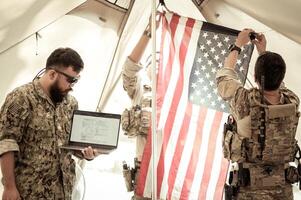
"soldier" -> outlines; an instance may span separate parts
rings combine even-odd
[[[140,62],[142,56],[150,40],[151,36],[151,30],[149,24],[124,64],[122,73],[123,83],[124,88],[128,95],[131,99],[132,103],[131,109],[127,109],[123,112],[122,119],[122,126],[125,133],[127,135],[130,137],[136,137],[136,150],[135,167],[130,172],[124,165],[124,174],[128,191],[136,190],[137,179],[139,175],[141,161],[143,152],[150,126],[151,118],[151,96],[152,98],[151,89],[151,68],[149,65],[144,69]],[[138,197],[135,192],[133,199],[142,200],[150,198]],[[159,24],[160,17],[158,17],[156,23],[157,28]],[[144,70],[144,73],[140,72]]]
[[[4,188],[2,196],[2,200],[17,200],[21,199],[28,200],[53,199],[71,199],[72,189],[75,178],[75,161],[71,158],[72,152],[89,160],[94,158],[94,152],[91,147],[87,147],[81,152],[62,151],[59,146],[67,143],[71,127],[71,119],[73,111],[78,107],[76,99],[67,93],[72,90],[73,85],[78,81],[80,72],[83,68],[84,64],[79,54],[71,48],[59,48],[52,52],[47,60],[45,72],[41,77],[37,77],[31,82],[17,88],[7,95],[6,99],[1,109],[0,128],[0,148],[1,168],[3,176],[2,181]]]
[[[225,157],[231,161],[238,163],[238,171],[231,172],[231,184],[234,188],[230,190],[225,190],[237,193],[229,197],[226,193],[229,199],[251,199],[258,200],[267,199],[292,200],[293,196],[291,183],[297,182],[299,175],[296,167],[289,165],[289,162],[293,162],[297,145],[295,137],[299,116],[299,99],[296,94],[283,86],[282,82],[285,76],[286,64],[280,55],[276,53],[266,51],[266,40],[263,34],[254,34],[254,31],[250,29],[244,29],[239,34],[234,45],[231,45],[229,54],[224,63],[224,68],[218,71],[216,79],[220,96],[229,103],[231,111],[234,117],[236,127],[232,130],[225,130],[223,146]],[[238,76],[234,69],[237,59],[242,47],[251,40],[255,44],[259,54],[255,66],[255,81],[259,88],[245,89],[238,80]]]

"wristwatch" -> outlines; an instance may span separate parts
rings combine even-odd
[[[239,55],[241,52],[241,48],[235,45],[236,44],[231,44],[229,48],[230,52],[235,50],[236,51],[237,51]]]

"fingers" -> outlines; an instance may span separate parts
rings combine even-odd
[[[82,150],[82,154],[83,154],[85,158],[89,160],[94,159],[95,155],[94,156],[94,151],[91,146],[88,146],[88,147]]]

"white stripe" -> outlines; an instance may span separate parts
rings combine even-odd
[[[167,97],[173,96],[175,89],[175,85],[176,85],[179,74],[179,58],[178,58],[181,41],[177,40],[175,40],[175,49],[174,62],[172,67],[172,71],[169,84],[166,92],[164,101],[162,104],[161,112],[157,130],[161,133],[164,134],[164,126],[166,122],[170,109],[172,99]],[[146,184],[145,183],[144,194],[148,197],[150,196],[152,184],[151,186],[151,162],[148,164],[150,165],[148,170]],[[162,144],[162,140],[158,139],[157,148],[156,165],[158,165],[158,161],[159,161]],[[181,38],[184,32],[184,28],[181,26],[176,29],[175,36],[175,38]],[[163,68],[166,69],[166,65],[168,61],[169,51],[169,45],[164,47],[168,49],[167,53],[164,51],[163,57],[166,57],[166,62]],[[170,27],[170,23],[171,17],[170,15],[166,15],[168,23],[168,27]],[[167,34],[170,40],[170,33],[169,35],[167,31]],[[165,74],[163,70],[163,77],[164,75]],[[154,156],[151,156],[151,160],[152,158]],[[164,137],[163,135],[162,138]]]
[[[158,126],[159,129],[162,129],[165,125],[170,109],[172,100],[172,98],[168,98],[174,96],[176,86],[180,71],[179,55],[179,51],[182,39],[182,38],[185,28],[184,26],[180,26],[180,23],[175,33],[175,39],[174,41],[175,45],[175,49],[174,62],[173,62],[171,75],[168,87],[167,88],[165,98],[161,110],[161,114]],[[179,18],[182,19],[184,18]]]
[[[179,120],[182,121],[183,119],[187,102],[187,98],[185,99],[186,103],[184,102],[180,103],[177,110],[171,109],[172,98],[174,95],[176,87],[180,74],[179,51],[185,29],[181,20],[188,20],[185,18],[180,18],[179,24],[175,33],[175,37],[174,43],[177,44],[176,49],[174,60],[174,65],[173,63],[171,77],[166,93],[167,93],[162,106],[160,122],[163,123],[163,119],[165,119],[163,124],[159,124],[159,127],[166,126],[166,122],[169,112],[181,112],[181,115],[175,113],[176,117],[172,127],[171,134],[167,145],[166,150],[164,161],[164,173],[160,195],[161,198],[165,198],[168,191],[168,183],[167,185],[169,171],[173,156],[174,148],[175,148],[179,132],[182,123],[175,123]],[[180,95],[184,95],[188,92],[186,91]],[[177,132],[173,133],[173,130],[177,130]],[[183,96],[180,97],[180,102]],[[177,120],[176,118],[181,118]]]
[[[191,188],[191,193],[190,191],[189,199],[194,200],[198,198],[200,186],[203,176],[204,170],[207,154],[208,146],[210,135],[210,133],[215,114],[216,111],[211,109],[208,109],[204,124],[204,126],[202,132],[202,138],[198,161],[194,177]]]
[[[187,51],[186,56],[184,60],[189,62],[184,62],[184,76],[183,89],[177,110],[176,111],[176,115],[174,123],[172,127],[171,134],[166,150],[164,162],[164,168],[165,166],[160,196],[161,198],[165,198],[167,194],[168,190],[168,178],[169,172],[174,154],[175,152],[177,142],[181,128],[184,116],[185,116],[185,111],[187,104],[188,97],[189,81],[190,74],[193,64],[193,62],[197,45],[194,42],[198,37],[199,30],[195,29],[193,29],[189,44]],[[181,27],[185,28],[186,22],[180,20],[179,24],[179,28]],[[174,70],[174,65],[173,68]]]
[[[213,199],[214,197],[215,192],[217,184],[217,182],[219,178],[220,170],[221,166],[221,162],[223,158],[222,145],[223,132],[224,124],[226,121],[229,114],[224,112],[221,121],[221,123],[219,128],[216,142],[215,155],[214,154],[213,168],[211,172],[211,175],[210,180],[208,185],[206,199]]]
[[[166,32],[164,42],[163,54],[163,58],[162,65],[163,63],[162,70],[163,74],[162,72],[163,78],[165,74],[165,70],[168,62],[169,56],[169,52],[171,41],[172,40],[171,37],[170,23],[171,21],[172,15],[168,13],[166,13],[166,15],[165,15],[167,20],[166,29],[167,29]]]
[[[188,134],[185,142],[183,151],[180,163],[179,164],[178,172],[176,175],[175,183],[174,187],[172,191],[172,199],[179,199],[180,197],[183,184],[186,174],[188,165],[191,157],[191,153],[193,149],[193,146],[197,127],[197,123],[199,114],[199,106],[193,105],[191,120],[190,125],[188,130]]]

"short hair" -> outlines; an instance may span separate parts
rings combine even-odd
[[[72,66],[73,70],[77,72],[79,72],[83,69],[84,65],[84,63],[82,59],[78,53],[74,50],[70,48],[59,48],[55,50],[54,50],[47,59],[46,66],[46,70],[51,69],[53,66],[60,67],[58,68],[62,67],[66,68],[70,66]]]
[[[279,54],[272,52],[265,52],[265,53],[259,56],[255,64],[255,81],[262,86],[261,79],[262,76],[264,76],[264,88],[262,89],[269,91],[275,90],[279,88],[284,78],[286,70],[286,65],[283,59]]]

